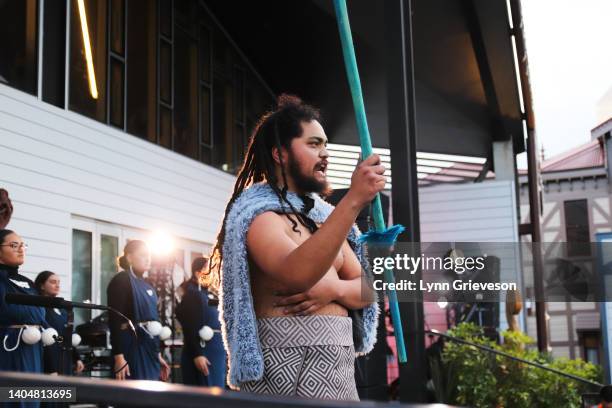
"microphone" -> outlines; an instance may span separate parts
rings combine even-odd
[[[32,306],[46,307],[51,308],[64,308],[64,299],[60,297],[51,297],[34,295],[20,294],[9,293],[5,295],[5,302],[9,304],[25,305]]]
[[[67,309],[76,307],[77,308],[105,310],[109,310],[107,306],[93,304],[89,303],[68,301],[61,297],[42,296],[38,295],[18,294],[13,293],[4,295],[6,303],[11,304],[25,305],[52,308],[58,308]]]

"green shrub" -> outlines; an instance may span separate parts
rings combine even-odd
[[[478,349],[473,346],[446,340],[441,356],[429,358],[436,396],[439,402],[472,407],[524,408],[539,407],[537,408],[580,407],[582,393],[598,391],[591,386],[530,365]],[[562,358],[555,359],[548,355],[541,354],[531,346],[535,341],[523,333],[506,331],[502,333],[503,341],[501,345],[485,337],[481,328],[471,323],[463,323],[448,331],[449,335],[497,350],[525,360],[542,364],[549,367],[593,381],[601,382],[603,374],[600,367],[579,359],[573,360]]]

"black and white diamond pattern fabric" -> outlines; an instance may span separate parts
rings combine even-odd
[[[354,364],[355,354],[352,337],[352,320],[347,317],[316,315],[312,316],[281,317],[258,319],[258,329],[264,357],[264,374],[262,379],[241,384],[241,391],[256,393],[338,400],[359,400],[354,377]]]
[[[353,346],[352,329],[352,319],[347,317],[324,315],[312,315],[310,316],[276,317],[269,318],[257,319],[259,337],[262,348],[273,347],[293,347],[323,345],[332,345]]]

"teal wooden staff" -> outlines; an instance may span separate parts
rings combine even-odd
[[[345,65],[353,102],[362,154],[364,159],[370,156],[373,152],[367,121],[359,76],[346,4],[346,0],[334,0],[334,4],[341,42]],[[387,229],[384,222],[380,196],[377,194],[373,202],[373,216],[375,229],[363,235],[363,242],[391,246],[404,229],[402,225],[395,225]],[[394,329],[399,362],[404,364],[407,360],[403,332],[397,297],[395,290],[386,290]],[[392,271],[385,269],[384,276],[386,282],[391,283],[395,281]]]

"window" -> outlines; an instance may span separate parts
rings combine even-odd
[[[37,0],[21,0],[17,1],[0,1],[0,36],[3,40],[0,49],[0,82],[34,95],[37,93],[37,72],[38,52],[37,48],[38,30],[38,20],[37,16],[38,4]]]
[[[200,25],[199,50],[199,70],[201,74],[199,83],[200,85],[200,102],[199,106],[200,110],[200,159],[203,163],[212,164],[213,145],[212,140],[211,90],[212,62],[211,31],[206,25]]]
[[[162,102],[169,105],[172,103],[172,44],[163,38],[160,43],[160,59],[159,63],[160,67],[160,97]]]
[[[186,156],[198,159],[198,86],[198,52],[197,41],[186,32],[178,28],[175,32],[175,61],[174,82],[175,86],[174,111],[174,150]]]
[[[232,171],[236,172],[239,168],[242,162],[246,148],[247,142],[245,124],[245,111],[244,107],[245,101],[245,92],[244,88],[245,76],[245,71],[241,67],[236,66],[233,73],[234,87],[234,110],[233,114],[234,120],[234,132],[232,144],[235,146],[233,158],[234,167]]]
[[[172,114],[170,109],[166,107],[160,107],[160,145],[161,145],[167,148],[172,148]]]
[[[92,273],[93,269],[92,256],[92,232],[75,229],[72,232],[72,276],[71,297],[73,301],[91,301],[92,297]],[[89,321],[91,317],[91,311],[87,309],[82,309],[78,308],[74,310],[74,322],[75,326]]]
[[[159,105],[159,136],[158,143],[163,146],[169,149],[173,149],[173,115],[172,111],[173,107],[173,89],[172,85],[173,63],[173,14],[172,0],[160,0],[159,7],[159,52],[157,65],[159,73],[158,99]]]
[[[70,5],[71,9],[70,18],[70,42],[69,109],[99,121],[106,122],[106,95],[107,29],[106,22],[107,10],[107,0],[73,0]]]
[[[200,101],[200,108],[201,112],[200,117],[201,125],[201,134],[200,138],[201,146],[201,161],[210,165],[212,161],[212,149],[213,149],[211,133],[211,105],[210,100],[211,98],[210,89],[205,85],[201,86]]]
[[[151,0],[128,0],[127,71],[127,132],[157,144],[157,128],[156,124],[157,102],[156,87],[157,89],[156,52],[157,43],[156,39],[157,9],[156,2]]]
[[[124,0],[111,0],[109,4],[110,8],[109,13],[110,18],[109,29],[110,46],[109,59],[109,92],[110,106],[108,123],[123,130],[124,128],[124,112],[125,106],[124,102],[125,90],[125,83],[124,78],[125,74],[125,57],[124,53],[125,47],[125,5]]]
[[[564,201],[564,207],[566,234],[567,248],[567,256],[591,256],[590,239],[587,199],[580,200]]]
[[[118,271],[116,260],[122,254],[124,246],[129,240],[136,239],[147,241],[151,238],[150,232],[75,216],[72,221],[72,300],[79,301],[89,300],[93,303],[107,305],[106,291],[109,283]],[[173,284],[175,288],[191,276],[190,269],[191,258],[195,252],[200,255],[209,249],[208,245],[198,242],[175,238],[174,242],[175,246],[173,253],[175,266],[168,267],[173,277]],[[81,324],[98,315],[99,311],[81,311],[75,308],[75,325]],[[160,268],[160,254],[152,253],[152,268],[150,277],[156,273],[155,268]],[[164,267],[168,268],[167,262]]]
[[[160,0],[160,33],[164,36],[171,38],[172,36],[172,0]]]
[[[595,331],[590,331],[581,333],[581,343],[583,351],[584,360],[591,363],[598,365],[601,363],[600,356],[600,333]]]
[[[124,56],[124,36],[125,14],[125,7],[124,0],[111,0],[110,5],[111,5],[110,14],[111,18],[110,25],[110,46],[112,52],[120,56]]]
[[[233,127],[231,116],[231,109],[232,105],[231,100],[232,94],[231,83],[224,77],[215,73],[213,89],[213,139],[214,147],[213,160],[212,164],[217,167],[225,171],[231,171],[230,166],[232,157],[231,152],[231,142]]]
[[[116,260],[119,255],[119,240],[117,236],[102,234],[100,236],[100,267],[101,271],[100,297],[100,303],[106,305],[107,303],[107,298],[106,289],[112,278],[118,271]]]
[[[42,99],[46,102],[61,108],[65,108],[65,86],[66,30],[66,1],[46,1],[44,4],[44,25],[43,48]]]
[[[72,222],[73,228],[72,255],[73,259],[72,272],[72,299],[76,301],[90,301],[95,304],[107,305],[106,290],[110,281],[118,271],[116,261],[119,253],[123,230],[116,225],[75,217]],[[100,314],[100,311],[77,312],[75,308],[75,324],[81,324]]]
[[[0,82],[35,95],[41,89],[41,99],[50,104],[73,111],[184,155],[230,172],[236,172],[240,166],[247,146],[247,136],[258,117],[272,105],[272,97],[262,80],[251,68],[235,44],[202,3],[196,0],[46,0],[0,1],[0,31],[6,40],[0,48]],[[38,36],[39,6],[43,6],[40,15],[43,19],[44,35]],[[38,38],[42,41],[42,62],[38,61]],[[38,84],[39,62],[41,67],[42,84]]]
[[[124,69],[123,62],[117,58],[111,57],[110,60],[110,85],[109,89],[110,103],[110,114],[109,123],[123,130],[124,122]]]

